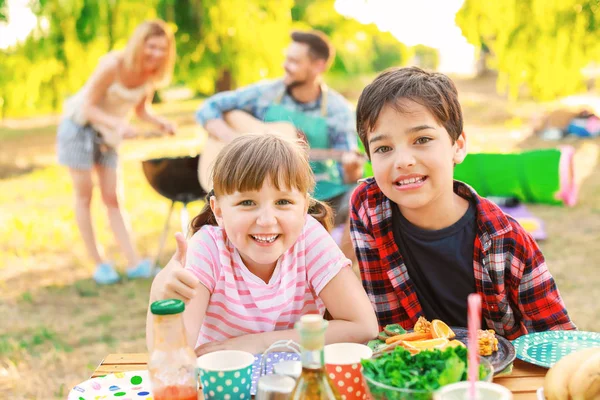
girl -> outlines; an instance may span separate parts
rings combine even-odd
[[[88,253],[96,265],[94,280],[100,284],[111,284],[119,280],[119,276],[111,263],[107,262],[99,251],[93,230],[90,209],[93,188],[92,167],[96,172],[103,202],[106,206],[111,229],[129,264],[127,274],[129,278],[150,277],[151,267],[149,260],[141,260],[134,247],[125,213],[120,206],[117,189],[120,185],[117,172],[118,159],[116,146],[121,139],[135,136],[136,132],[128,121],[128,114],[134,107],[138,118],[154,124],[171,135],[175,127],[167,121],[152,114],[149,107],[155,88],[168,84],[173,68],[175,53],[175,46],[172,32],[162,20],[143,22],[137,28],[123,51],[112,52],[102,58],[99,65],[83,88],[65,103],[63,118],[58,128],[57,149],[59,163],[68,167],[73,182],[75,197],[75,213],[78,226]]]
[[[268,134],[248,134],[236,138],[217,156],[212,175],[214,188],[204,209],[191,223],[193,234],[187,250],[182,234],[178,234],[178,251],[169,264],[156,276],[151,289],[150,301],[168,298],[178,298],[187,302],[184,318],[189,344],[195,348],[198,355],[222,349],[234,349],[260,353],[275,341],[285,339],[299,340],[292,326],[305,313],[324,313],[326,308],[333,318],[326,333],[327,342],[365,342],[377,335],[377,322],[368,297],[343,254],[327,231],[333,225],[330,207],[313,199],[309,195],[315,184],[305,149],[276,135]],[[147,345],[152,348],[152,314],[148,312],[147,331]]]

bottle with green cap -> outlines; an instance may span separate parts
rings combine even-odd
[[[180,300],[168,299],[153,302],[150,308],[153,318],[154,345],[150,354],[148,365],[150,381],[151,381],[154,400],[197,400],[196,356],[193,349],[188,346],[182,315],[186,305]]]

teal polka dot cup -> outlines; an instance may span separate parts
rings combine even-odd
[[[252,371],[252,366],[254,362],[254,355],[248,352],[233,350],[222,350],[203,355],[197,359],[197,364],[199,375],[199,380],[206,400],[218,399],[221,400],[249,400],[251,397]]]

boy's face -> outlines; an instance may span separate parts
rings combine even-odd
[[[403,213],[417,214],[438,208],[445,209],[453,197],[453,171],[455,163],[461,163],[466,155],[466,139],[463,132],[454,144],[446,129],[438,123],[432,113],[425,107],[410,100],[400,100],[402,108],[405,112],[400,113],[388,105],[383,108],[373,130],[367,134],[374,175],[378,185],[386,196],[397,204]]]

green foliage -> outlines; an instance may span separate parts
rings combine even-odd
[[[338,52],[331,72],[348,78],[376,72],[391,66],[405,64],[412,54],[412,50],[400,43],[388,32],[382,32],[373,24],[365,25],[336,13],[333,0],[279,0],[37,0],[30,3],[31,10],[38,18],[39,24],[26,40],[0,53],[0,117],[50,113],[60,111],[64,99],[79,90],[93,71],[101,57],[111,50],[123,48],[134,29],[142,20],[158,17],[167,21],[176,32],[177,60],[175,67],[174,83],[186,85],[198,93],[209,95],[217,91],[238,87],[263,79],[280,76],[285,47],[289,44],[291,28],[320,29],[329,35]],[[6,16],[6,0],[0,0],[0,20]]]
[[[0,21],[6,21],[8,20],[7,15],[7,5],[6,0],[0,0]]]
[[[99,31],[100,25],[100,19],[96,17],[100,14],[101,9],[98,0],[84,0],[79,16],[76,22],[76,31],[79,42],[85,45],[91,42],[95,38]]]
[[[439,63],[439,54],[437,50],[433,48],[421,44],[413,47],[414,55],[417,60],[418,65],[425,69],[434,70],[438,67]]]
[[[39,24],[25,41],[4,52],[0,52],[0,117],[47,113],[59,110],[64,99],[78,90],[86,81],[102,56],[112,49],[124,47],[129,36],[137,24],[146,19],[156,17],[155,5],[152,1],[132,0],[125,1],[111,0],[106,1],[92,0],[41,0],[32,3],[31,9],[38,18]]]
[[[600,5],[598,0],[558,0],[554,1],[538,0],[483,2],[475,0],[466,0],[457,15],[456,21],[468,41],[479,48],[489,48],[492,54],[491,65],[499,71],[499,78],[498,82],[500,89],[507,89],[512,98],[518,97],[521,89],[527,88],[532,96],[539,99],[547,100],[579,91],[585,87],[585,81],[582,75],[582,69],[600,56],[600,42],[596,39],[600,33]]]
[[[212,0],[201,2],[200,13],[202,20],[201,41],[198,45],[200,52],[197,74],[185,79],[185,83],[205,93],[209,93],[251,83],[264,78],[274,77],[280,74],[284,48],[289,42],[289,31],[291,27],[291,0],[272,1],[266,0],[253,1],[241,0]]]
[[[355,20],[339,14],[334,8],[335,0],[309,1],[308,0],[297,1],[294,14],[303,19],[296,22],[296,27],[305,29],[310,27],[320,30],[329,35],[336,50],[336,57],[331,69],[332,74],[342,73],[348,76],[353,76],[377,72],[392,66],[405,64],[409,59],[410,51],[405,45],[401,43],[389,32],[381,32],[375,24],[362,24]]]

